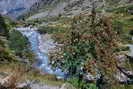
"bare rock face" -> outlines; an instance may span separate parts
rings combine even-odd
[[[20,15],[29,9],[34,3],[38,1],[39,0],[0,0],[0,13],[6,15],[8,15],[15,18],[16,17]]]

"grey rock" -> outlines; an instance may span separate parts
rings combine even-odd
[[[60,89],[77,89],[74,87],[72,87],[74,86],[68,83],[66,83],[62,85]]]

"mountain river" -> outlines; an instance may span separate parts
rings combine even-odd
[[[51,49],[55,47],[56,43],[53,43],[55,42],[51,39],[45,40],[45,42],[41,36],[41,35],[37,30],[37,28],[25,27],[19,27],[15,29],[19,31],[23,34],[23,35],[27,37],[31,45],[31,48],[34,53],[35,53],[37,60],[36,67],[43,71],[45,73],[56,75],[60,77],[64,77],[65,74],[60,70],[62,69],[56,68],[56,70],[53,70],[51,66],[50,64],[49,66],[49,60],[48,55],[49,49]]]

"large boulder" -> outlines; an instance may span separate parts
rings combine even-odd
[[[74,86],[68,83],[66,83],[62,85],[60,89],[76,89]]]

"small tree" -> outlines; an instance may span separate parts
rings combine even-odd
[[[8,30],[4,19],[0,13],[0,37],[1,35],[7,37],[8,37],[9,30]]]

